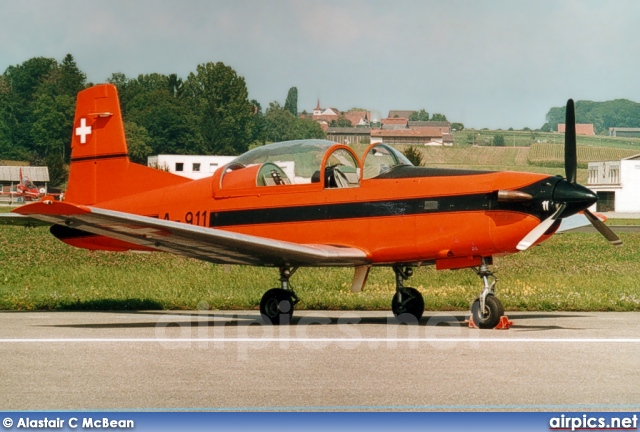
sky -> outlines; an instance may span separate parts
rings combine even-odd
[[[319,99],[322,108],[331,107],[344,111],[358,106],[387,116],[389,110],[419,110],[446,115],[451,122],[463,122],[466,128],[515,129],[541,127],[550,108],[564,105],[567,99],[601,101],[626,98],[640,103],[640,2],[633,0],[392,0],[188,0],[0,0],[0,71],[38,56],[54,58],[59,62],[70,52],[91,83],[105,82],[116,71],[132,78],[148,73],[177,74],[184,79],[201,63],[223,62],[245,79],[250,99],[256,99],[265,109],[272,100],[284,104],[289,87],[298,88],[298,110],[312,111]]]

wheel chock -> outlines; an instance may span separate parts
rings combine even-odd
[[[493,329],[496,330],[508,330],[513,323],[513,321],[510,321],[506,315],[502,315],[504,316],[501,316],[499,322]],[[480,327],[477,326],[473,320],[473,316],[471,315],[468,321],[467,320],[470,329],[471,328],[478,329]]]
[[[508,330],[513,323],[513,321],[510,321],[506,315],[502,315],[498,324],[494,329],[499,330]]]

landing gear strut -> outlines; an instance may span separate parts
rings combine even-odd
[[[404,287],[404,281],[413,275],[413,269],[408,266],[403,266],[397,263],[393,268],[396,278],[396,292],[392,299],[392,310],[394,315],[400,322],[405,323],[413,322],[415,317],[415,323],[422,317],[424,310],[424,300],[420,292],[414,288],[408,287]]]
[[[267,291],[262,297],[260,305],[260,310],[264,320],[275,325],[286,325],[290,323],[294,308],[299,299],[290,287],[289,282],[290,278],[298,268],[280,267],[280,276],[281,288],[273,288]]]
[[[474,321],[479,328],[493,328],[497,326],[500,321],[501,316],[505,314],[503,306],[499,300],[495,295],[495,286],[498,280],[488,268],[489,259],[483,257],[481,266],[473,270],[482,278],[484,287],[482,292],[478,298],[472,303],[471,311]]]

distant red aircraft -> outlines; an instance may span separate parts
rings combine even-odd
[[[423,315],[424,297],[415,289],[403,286],[416,267],[432,264],[439,270],[473,267],[482,280],[482,290],[472,305],[473,320],[482,328],[495,327],[504,311],[495,293],[495,279],[489,268],[493,256],[514,253],[546,240],[558,229],[561,219],[583,211],[592,224],[614,245],[623,243],[611,230],[586,209],[598,200],[596,194],[575,182],[577,169],[574,104],[570,99],[567,105],[567,129],[565,147],[566,178],[528,173],[439,169],[416,167],[390,145],[373,144],[360,156],[347,146],[320,140],[289,141],[258,147],[242,155],[208,178],[194,181],[130,162],[116,88],[108,83],[79,92],[76,109],[69,179],[65,203],[47,198],[15,209],[14,223],[25,223],[33,218],[52,224],[51,233],[66,243],[82,248],[118,251],[162,251],[211,262],[275,267],[279,269],[280,287],[267,290],[259,306],[265,319],[275,324],[288,323],[298,300],[290,285],[290,278],[299,267],[332,266],[355,267],[352,290],[362,290],[371,266],[391,266],[396,274],[396,291],[391,304],[393,312],[401,321],[415,321]]]
[[[20,168],[19,173],[20,181],[16,187],[16,191],[6,192],[0,192],[0,195],[9,195],[12,197],[22,198],[25,201],[34,201],[39,199],[45,195],[46,191],[44,188],[38,189],[28,176],[23,174],[22,168]]]

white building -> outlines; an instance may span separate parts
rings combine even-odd
[[[148,157],[148,166],[155,168],[164,170],[174,174],[196,180],[211,176],[219,168],[227,164],[238,156],[214,156],[192,155],[158,155]]]
[[[621,212],[640,212],[640,154],[617,161],[593,162],[589,162],[588,167],[588,181],[587,186],[598,195],[598,201],[595,210],[599,212],[606,212],[610,211]]]

